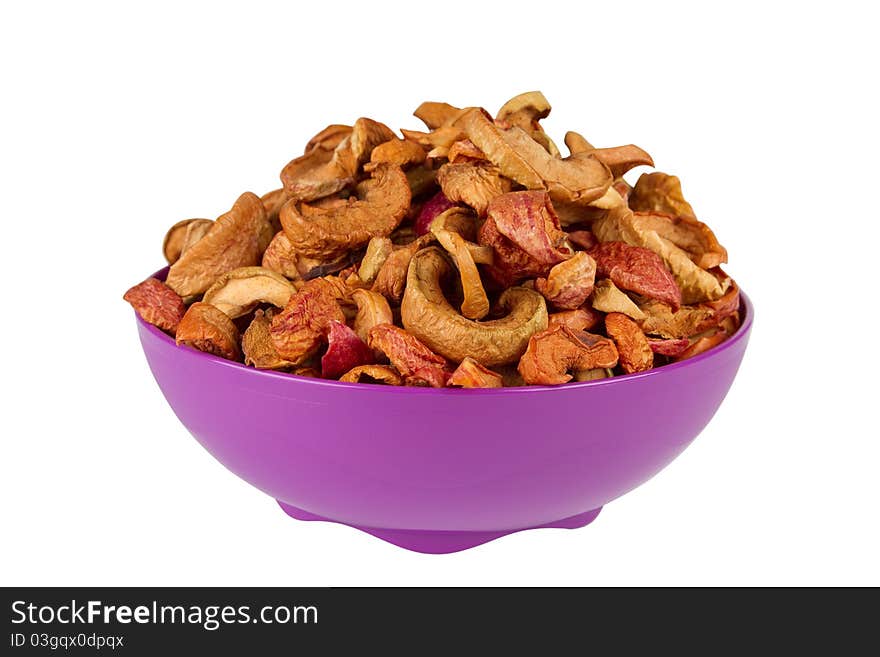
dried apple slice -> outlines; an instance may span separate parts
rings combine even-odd
[[[595,369],[581,370],[577,370],[573,371],[573,379],[578,382],[583,382],[603,379],[606,378],[612,378],[613,374],[612,370],[608,368],[593,368]]]
[[[496,116],[495,123],[507,127],[516,126],[524,131],[554,157],[560,157],[559,149],[542,128],[539,121],[549,115],[551,107],[546,98],[540,91],[531,91],[517,95],[506,102],[499,110]]]
[[[651,213],[636,212],[635,216],[637,221],[647,228],[655,231],[663,238],[668,240],[683,250],[698,267],[708,270],[727,262],[727,251],[718,241],[712,230],[705,224],[691,217],[686,216],[680,217],[655,212]]]
[[[686,338],[680,338],[660,339],[648,338],[648,342],[651,349],[654,354],[675,358],[679,356],[687,350],[690,345],[690,341]]]
[[[408,211],[411,200],[411,193],[406,177],[399,167],[383,162],[372,171],[372,178],[362,185],[362,197],[339,206],[323,207],[307,212],[291,200],[282,209],[280,218],[284,231],[297,253],[305,256],[330,260],[340,256],[353,249],[366,245],[372,237],[389,235],[400,223]]]
[[[428,245],[435,239],[432,233],[420,237],[409,244],[396,248],[386,259],[378,273],[371,289],[383,295],[394,302],[400,302],[403,296],[406,284],[406,277],[410,262],[415,254],[422,248]]]
[[[601,197],[613,182],[609,168],[589,153],[577,153],[565,159],[555,157],[523,130],[515,126],[505,130],[498,127],[478,108],[471,108],[457,120],[473,144],[486,154],[487,159],[497,166],[503,175],[531,190],[547,190],[554,201],[587,204]]]
[[[606,313],[616,312],[624,314],[635,320],[643,320],[646,316],[642,309],[628,296],[617,288],[611,280],[607,279],[603,279],[595,283],[592,299],[592,307],[596,310]]]
[[[416,142],[394,138],[375,147],[372,151],[369,162],[364,165],[364,171],[370,172],[381,163],[386,162],[391,163],[406,169],[424,162],[426,158],[426,150]]]
[[[534,385],[555,385],[569,382],[573,376],[567,372],[574,370],[578,371],[599,368],[614,367],[618,361],[618,354],[614,344],[610,339],[583,332],[576,332],[563,325],[556,325],[530,337],[528,348],[520,360],[518,370],[527,384]]]
[[[505,290],[498,299],[499,318],[485,321],[469,320],[458,313],[445,297],[441,283],[453,270],[445,253],[432,246],[417,253],[413,258],[408,271],[406,290],[401,307],[401,321],[404,327],[434,351],[458,363],[467,356],[479,358],[480,362],[489,367],[516,362],[526,349],[530,335],[547,327],[546,302],[540,294],[527,288],[517,287]]]
[[[321,373],[324,378],[336,379],[357,366],[372,364],[375,360],[373,352],[357,334],[345,324],[335,320],[330,320],[328,331],[328,348],[321,360]]]
[[[338,300],[344,291],[332,281],[325,278],[317,278],[305,283],[301,289],[291,297],[285,308],[272,319],[270,330],[271,337],[279,356],[299,365],[316,353],[325,340],[330,321],[334,320],[344,322],[346,318]]]
[[[439,128],[444,125],[450,125],[460,114],[462,110],[447,103],[443,102],[426,101],[420,104],[418,108],[414,111],[413,115],[423,121],[429,129],[433,130]]]
[[[357,310],[353,326],[355,333],[366,343],[369,338],[369,332],[376,324],[393,324],[393,314],[387,299],[382,294],[364,289],[355,289],[350,296],[357,306]]]
[[[388,324],[374,326],[369,333],[369,346],[382,352],[386,355],[393,366],[406,378],[413,378],[426,382],[432,387],[444,387],[449,377],[446,359],[432,351],[414,336],[401,328]]]
[[[260,369],[285,370],[293,367],[294,363],[281,358],[275,348],[269,331],[271,320],[275,313],[271,310],[265,311],[257,309],[252,321],[242,336],[242,349],[245,364]]]
[[[433,219],[429,225],[429,231],[433,231],[441,229],[449,230],[457,233],[467,240],[472,241],[476,239],[477,223],[477,219],[473,211],[468,208],[457,206],[452,207],[440,213]]]
[[[648,370],[653,367],[653,352],[645,335],[636,323],[627,316],[621,313],[609,313],[605,318],[605,325],[608,336],[614,341],[618,351],[620,367],[628,374]]]
[[[384,365],[362,365],[354,368],[340,377],[339,381],[346,382],[400,386],[404,384],[403,378],[391,367]]]
[[[617,287],[666,302],[675,309],[681,305],[681,293],[674,278],[659,256],[651,250],[616,241],[600,243],[588,252],[596,261],[596,273],[599,277],[611,279]]]
[[[174,224],[166,234],[163,243],[163,253],[169,265],[174,264],[180,257],[185,250],[196,242],[204,235],[213,223],[211,219],[185,219]]]
[[[683,195],[680,180],[675,176],[660,172],[653,172],[641,175],[631,193],[628,200],[630,208],[637,212],[658,212],[680,217],[687,217],[696,218],[693,208],[685,199]]]
[[[592,293],[596,274],[596,263],[591,256],[582,251],[577,253],[569,259],[552,267],[547,278],[538,277],[535,281],[535,289],[543,295],[552,306],[563,310],[573,310],[580,307]]]
[[[445,196],[454,203],[462,203],[474,209],[480,217],[485,216],[490,202],[495,198],[512,190],[512,184],[510,180],[502,176],[498,168],[488,162],[467,162],[465,163],[448,163],[443,165],[438,172],[437,179]]]
[[[561,324],[573,330],[588,331],[596,326],[603,319],[603,314],[600,312],[588,307],[581,307],[581,308],[553,313],[549,315],[548,320],[549,326]]]
[[[220,357],[236,361],[240,360],[239,335],[237,328],[228,315],[209,303],[197,302],[190,306],[177,328],[176,341],[178,345],[183,344]]]
[[[165,284],[154,278],[149,278],[128,290],[122,299],[130,303],[140,317],[145,321],[170,334],[174,335],[182,318],[187,311],[181,297]]]
[[[451,208],[456,207],[456,204],[450,200],[441,191],[436,194],[423,205],[415,222],[415,235],[420,236],[426,234],[429,230],[432,223],[439,215]]]
[[[296,291],[295,287],[283,276],[266,268],[253,266],[234,269],[220,276],[216,281],[204,294],[203,301],[210,303],[234,319],[250,312],[260,303],[268,303],[280,308],[285,306]]]
[[[440,243],[452,257],[459,271],[463,295],[463,301],[460,309],[463,316],[469,319],[482,319],[488,314],[490,307],[489,301],[476,265],[466,242],[458,233],[443,229],[436,229],[432,228],[432,232]]]
[[[715,276],[694,263],[685,251],[668,239],[664,238],[627,208],[615,208],[593,222],[592,229],[595,235],[603,242],[615,241],[649,249],[660,256],[672,274],[681,293],[681,304],[691,304],[716,299],[722,296],[727,289],[723,281],[719,281]]]
[[[474,388],[498,388],[503,387],[503,377],[499,374],[483,366],[477,361],[470,357],[466,357],[459,365],[452,374],[447,385],[451,387]]]
[[[644,333],[670,339],[686,338],[712,327],[716,324],[715,313],[711,308],[703,305],[686,305],[674,312],[667,304],[654,300],[644,300],[639,303],[639,308],[643,314],[640,324]]]
[[[279,231],[273,238],[269,244],[262,257],[262,267],[273,271],[280,274],[289,279],[295,280],[300,278],[301,274],[299,270],[299,257],[286,235],[283,231]]]
[[[707,335],[703,335],[692,341],[689,347],[677,357],[678,361],[689,359],[717,346],[726,340],[728,336],[727,332],[719,328]]]
[[[447,156],[448,161],[453,164],[462,163],[487,161],[485,154],[479,149],[468,139],[462,139],[454,143],[449,149]]]
[[[510,192],[494,199],[489,205],[487,218],[478,232],[478,242],[482,245],[492,247],[494,251],[494,263],[487,270],[490,276],[502,287],[509,287],[522,279],[548,275],[551,267],[569,258],[574,252],[565,233],[561,230],[558,218],[546,192]]]
[[[367,118],[358,118],[350,132],[340,139],[332,152],[321,147],[310,150],[287,165],[282,172],[281,177],[287,195],[297,201],[307,201],[319,199],[335,194],[355,184],[359,166],[368,161],[374,148],[383,143],[396,138],[391,130],[385,125]],[[344,131],[340,130],[333,138],[342,135]]]
[[[231,210],[217,219],[204,236],[195,244],[186,250],[170,268],[165,283],[182,297],[202,294],[224,273],[238,267],[257,265],[272,236],[271,226],[260,198],[247,191],[239,197]]]
[[[358,270],[358,275],[361,281],[366,284],[372,284],[385,262],[393,251],[393,244],[391,239],[387,237],[374,237],[367,243],[366,251]]]

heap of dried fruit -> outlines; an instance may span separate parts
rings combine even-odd
[[[425,102],[415,112],[428,131],[401,130],[403,139],[381,123],[361,117],[350,126],[334,124],[319,132],[281,172],[282,187],[261,197],[246,191],[219,219],[189,219],[173,224],[162,245],[170,267],[164,283],[151,277],[124,295],[143,319],[175,337],[179,343],[258,368],[351,382],[440,387],[493,387],[565,383],[638,372],[693,356],[721,343],[739,327],[739,290],[721,268],[728,255],[708,226],[697,219],[676,177],[659,172],[643,174],[632,188],[621,176],[636,166],[654,164],[649,154],[633,145],[597,149],[575,131],[564,136],[570,154],[564,158],[539,123],[551,110],[540,91],[511,98],[494,118],[482,108],[457,108],[445,103]]]

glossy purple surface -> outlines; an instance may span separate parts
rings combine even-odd
[[[177,347],[171,337],[138,319],[139,336],[150,367],[170,406],[194,437],[229,470],[279,501],[286,512],[301,520],[330,520],[353,526],[403,547],[426,552],[447,552],[464,549],[522,529],[551,526],[575,527],[589,523],[603,505],[642,484],[674,459],[707,425],[730,388],[746,348],[754,314],[749,300],[743,296],[744,322],[737,333],[721,345],[690,360],[634,375],[562,386],[475,390],[410,388],[341,383],[249,368],[185,347]]]

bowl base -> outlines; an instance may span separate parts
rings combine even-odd
[[[559,520],[540,525],[509,530],[489,531],[465,531],[387,529],[351,525],[313,514],[283,502],[277,502],[289,516],[299,520],[333,522],[346,525],[367,533],[387,542],[411,551],[432,554],[453,553],[471,548],[510,534],[531,529],[550,528],[558,528],[575,529],[591,523],[599,514],[601,507]]]

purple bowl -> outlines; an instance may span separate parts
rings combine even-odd
[[[431,553],[454,553],[520,530],[544,527],[577,528],[592,522],[604,505],[650,479],[685,449],[709,422],[732,384],[745,351],[754,316],[750,301],[742,294],[743,323],[737,332],[721,345],[687,361],[636,374],[575,384],[499,389],[431,389],[343,383],[250,368],[186,347],[178,347],[172,338],[138,318],[140,340],[153,375],[176,415],[202,446],[232,472],[277,500],[287,514],[301,520],[325,520],[349,525],[407,549]]]

